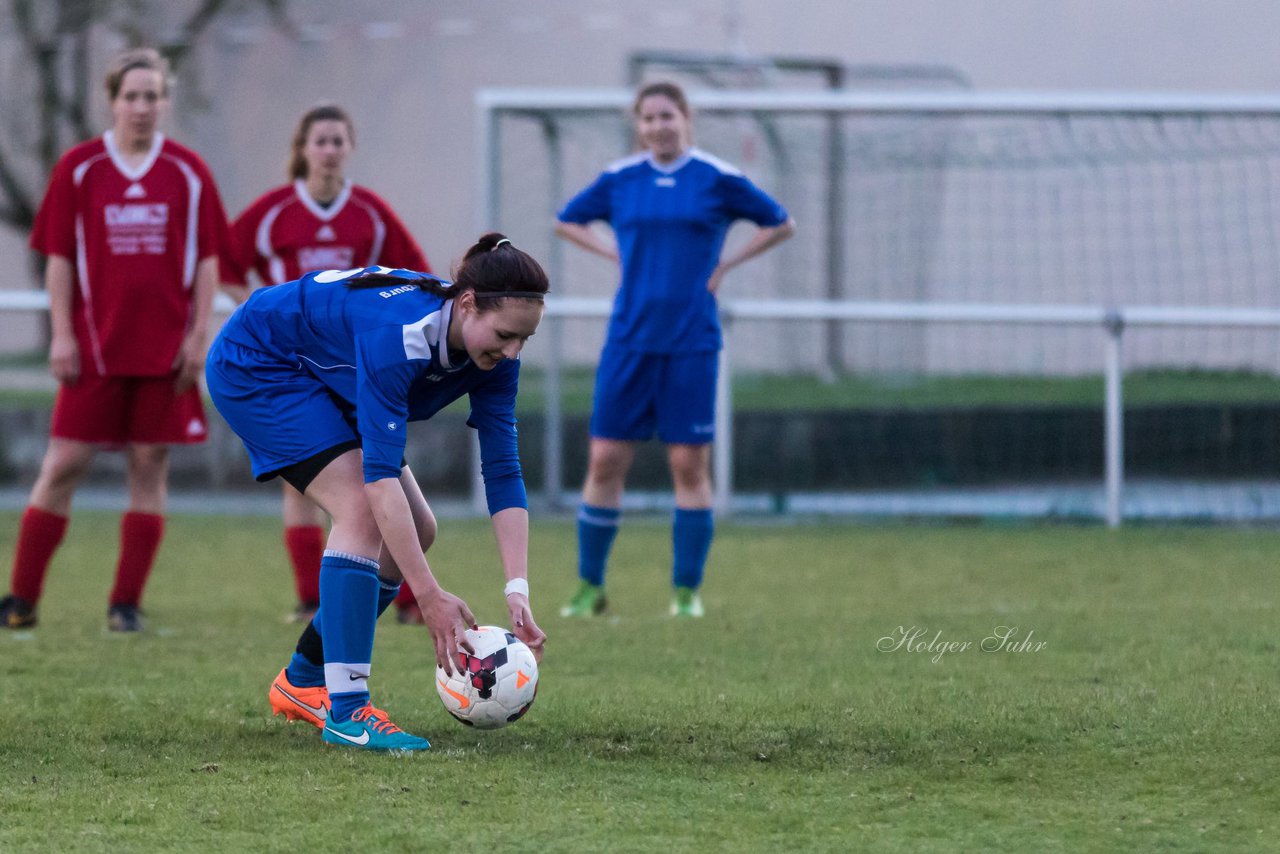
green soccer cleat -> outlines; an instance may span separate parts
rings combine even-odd
[[[675,587],[675,594],[670,607],[670,616],[679,617],[702,618],[705,613],[701,598],[696,589],[685,587]]]
[[[584,580],[568,604],[560,609],[561,617],[589,617],[603,614],[607,607],[607,602],[602,585],[596,585]]]
[[[396,753],[408,753],[430,749],[430,743],[425,739],[406,733],[388,719],[387,713],[370,705],[359,708],[347,722],[336,722],[331,719],[326,720],[322,734],[323,740],[329,744]]]

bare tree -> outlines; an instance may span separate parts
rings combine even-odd
[[[15,65],[26,73],[5,74],[6,103],[0,109],[8,118],[8,126],[0,129],[0,223],[27,233],[31,229],[44,184],[62,150],[97,133],[90,121],[89,108],[94,70],[89,67],[91,39],[95,32],[111,33],[129,46],[152,45],[166,55],[177,73],[221,15],[257,7],[265,11],[274,26],[292,32],[293,28],[287,16],[287,0],[188,0],[164,2],[157,0],[10,0],[9,16],[21,53]],[[170,24],[166,37],[157,31],[178,14],[185,15],[175,27]],[[4,22],[0,12],[0,30]]]

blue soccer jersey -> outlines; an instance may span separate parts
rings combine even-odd
[[[787,211],[734,167],[694,147],[670,165],[659,164],[646,152],[613,163],[588,187],[568,202],[558,215],[559,221],[583,225],[596,220],[607,221],[615,233],[622,265],[620,285],[615,298],[608,333],[608,342],[638,352],[663,353],[714,351],[721,347],[721,330],[714,296],[706,287],[719,259],[727,231],[734,221],[744,218],[762,227],[780,226],[789,219]]]
[[[227,390],[231,373],[218,365],[235,362],[236,374],[271,378],[259,384],[258,397],[269,396],[271,383],[315,382],[323,386],[344,417],[355,424],[355,435],[363,449],[365,482],[399,476],[406,443],[406,422],[427,419],[466,393],[470,398],[469,424],[479,432],[484,477],[490,512],[527,504],[518,457],[514,410],[519,370],[519,361],[503,361],[490,371],[481,370],[464,355],[448,352],[447,337],[453,302],[410,285],[351,288],[348,280],[365,272],[419,274],[371,266],[363,269],[313,272],[293,282],[256,291],[227,321],[211,354],[209,376],[215,402],[245,400],[251,393],[240,389]],[[304,412],[277,412],[274,427],[260,415],[246,415],[247,429],[232,423],[249,447],[257,475],[302,459],[291,459],[304,444],[271,437],[311,429],[332,437],[333,423],[306,425]]]

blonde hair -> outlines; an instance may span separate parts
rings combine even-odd
[[[143,69],[157,71],[161,77],[161,96],[167,96],[169,90],[170,64],[159,52],[152,48],[136,48],[124,52],[116,56],[109,67],[105,80],[105,86],[110,101],[114,101],[119,93],[125,76],[130,70]]]

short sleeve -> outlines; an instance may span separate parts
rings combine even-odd
[[[47,190],[36,217],[30,239],[30,244],[33,249],[45,255],[56,255],[71,259],[75,258],[75,192],[71,165],[65,156],[56,165],[51,175]]]
[[[432,272],[424,252],[403,223],[389,205],[379,199],[378,209],[385,222],[386,234],[381,254],[376,263],[384,266],[428,273]]]
[[[783,206],[741,174],[721,174],[717,187],[726,215],[733,220],[746,219],[762,227],[771,227],[781,225],[789,219],[789,214]]]
[[[201,181],[203,185],[200,197],[198,237],[198,258],[202,260],[213,256],[224,257],[232,246],[225,211],[217,185],[207,165],[197,160],[195,164]]]
[[[612,215],[611,188],[613,181],[613,174],[605,171],[594,182],[571,199],[557,215],[558,220],[565,223],[584,224],[599,220],[609,221]]]
[[[226,250],[220,260],[223,281],[234,284],[246,284],[248,272],[257,268],[256,233],[265,212],[264,208],[259,202],[255,202],[238,216],[230,225],[228,231],[229,238]]]

